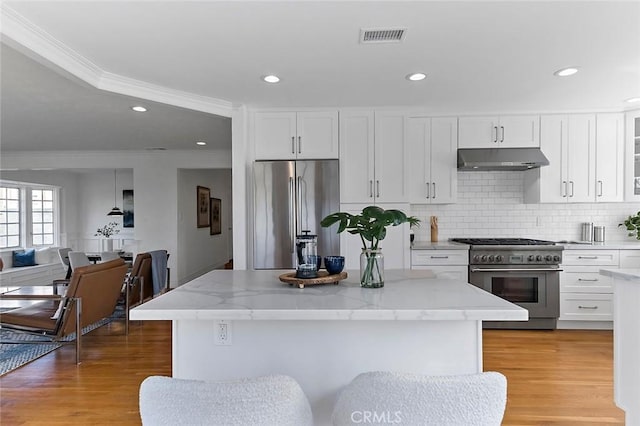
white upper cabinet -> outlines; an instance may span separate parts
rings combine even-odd
[[[340,197],[342,203],[371,203],[374,199],[374,191],[373,187],[374,175],[374,111],[340,112],[340,137],[341,141],[340,148]]]
[[[437,204],[452,203],[456,201],[457,191],[457,118],[408,117],[407,122],[407,146],[408,190],[409,202],[413,204]]]
[[[596,115],[596,167],[595,171],[596,177],[596,201],[605,202],[618,202],[624,200],[624,124],[624,118],[623,114],[611,113]]]
[[[406,189],[404,117],[401,113],[364,111],[345,111],[340,113],[340,165],[341,203],[382,203],[406,201]]]
[[[529,203],[536,202],[614,202],[623,200],[623,161],[622,116],[618,114],[596,114],[548,115],[541,118],[541,149],[550,162],[549,166],[525,172],[524,183],[524,200]]]
[[[375,203],[405,202],[407,198],[406,194],[405,139],[405,117],[403,113],[395,112],[379,112],[375,111],[375,160],[374,173],[375,177],[374,188]]]
[[[591,114],[579,114],[568,116],[568,130],[566,166],[567,173],[566,194],[566,199],[570,202],[594,202],[595,196],[595,116]]]
[[[337,159],[339,154],[338,133],[338,113],[334,111],[323,111],[319,112],[263,112],[255,114],[254,134],[256,159],[260,160],[320,159]]]
[[[631,202],[634,201],[640,201],[640,110],[629,111],[625,115],[625,171],[624,175],[625,197],[625,201]]]
[[[458,148],[503,148],[526,147],[540,147],[540,117],[537,115],[515,115],[512,116],[459,117],[458,121]]]

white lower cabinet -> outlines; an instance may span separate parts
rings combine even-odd
[[[438,278],[460,280],[468,283],[468,250],[439,250],[413,250],[411,254],[411,268],[417,270],[431,270]]]
[[[563,254],[563,262],[561,266],[563,270],[560,274],[560,314],[558,328],[612,328],[613,314],[613,283],[611,278],[599,274],[599,269],[604,269],[632,267],[640,267],[640,250],[626,250],[587,249],[583,250],[565,250]]]
[[[613,321],[613,294],[576,293],[561,293],[561,297],[560,301],[561,307],[561,320],[596,321]]]

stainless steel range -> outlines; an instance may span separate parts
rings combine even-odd
[[[562,261],[562,246],[556,246],[554,242],[549,241],[515,238],[496,238],[492,239],[476,238],[468,239],[455,237],[452,241],[470,245],[469,258],[469,282],[493,294],[529,310],[529,322],[484,322],[484,328],[555,329],[559,311],[559,265]]]

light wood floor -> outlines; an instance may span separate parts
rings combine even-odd
[[[171,355],[171,326],[169,322],[147,322],[134,325],[128,338],[120,334],[122,329],[119,323],[103,327],[86,336],[82,365],[77,367],[73,361],[73,346],[66,346],[0,378],[0,422],[1,426],[51,424],[114,425],[139,424],[138,405],[138,388],[143,379],[150,375],[170,375]],[[612,333],[608,331],[541,331],[489,330],[484,332],[484,354],[485,370],[500,371],[508,377],[508,403],[503,425],[593,425],[624,424],[623,413],[613,404],[612,375]]]

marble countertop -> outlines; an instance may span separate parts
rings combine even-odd
[[[424,241],[416,241],[411,247],[412,250],[469,250],[470,246],[466,244],[463,244],[455,242],[447,241],[435,242],[435,243]]]
[[[615,241],[600,243],[595,243],[589,244],[571,242],[565,243],[561,243],[559,242],[555,244],[564,246],[565,251],[566,250],[627,250],[640,249],[640,241],[634,241],[631,240],[627,241]]]
[[[235,320],[504,320],[524,321],[528,319],[527,310],[464,282],[452,280],[433,278],[429,271],[385,270],[385,286],[380,289],[364,289],[359,286],[358,271],[348,271],[349,277],[338,285],[308,286],[302,289],[280,282],[278,278],[284,271],[271,270],[247,271],[214,270],[131,310],[131,320],[214,320],[218,319]]]
[[[556,242],[557,245],[563,246],[565,250],[627,250],[640,249],[640,241],[630,240],[628,241],[615,241],[600,243],[582,243],[574,241],[562,242]],[[411,247],[412,250],[468,250],[470,246],[469,245],[448,241],[443,241],[434,243],[426,241],[416,241]]]
[[[636,268],[623,268],[619,269],[602,269],[598,272],[602,275],[608,276],[616,279],[620,279],[630,281],[637,281],[640,285],[640,269]]]

